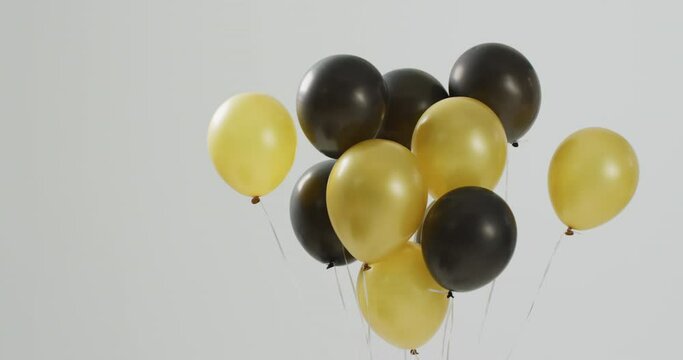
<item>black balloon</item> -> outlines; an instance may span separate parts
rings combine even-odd
[[[295,235],[305,250],[314,258],[323,263],[331,265],[343,265],[354,261],[353,256],[345,249],[332,227],[327,210],[326,197],[326,189],[329,176],[335,161],[329,160],[317,164],[308,169],[301,177],[293,189],[290,200],[290,217]]]
[[[424,220],[421,237],[421,243],[425,261],[434,279],[447,289],[460,292],[474,290],[494,280],[505,268],[511,259],[515,249],[517,230],[513,213],[503,199],[488,189],[477,187],[462,187],[448,192],[434,203]]]
[[[334,55],[319,61],[305,75],[300,85],[297,97],[297,112],[300,124],[306,136],[315,147],[328,157],[337,158],[346,150],[357,143],[375,137],[380,128],[387,107],[387,90],[381,74],[371,63],[359,57],[350,55]]]
[[[379,138],[395,141],[410,149],[413,131],[417,122],[426,109],[438,101],[448,97],[448,93],[437,79],[423,71],[415,69],[398,69],[384,75],[388,93],[388,106],[382,126],[377,136]]]
[[[532,65],[520,52],[506,45],[494,43],[486,43],[474,47],[466,51],[455,63],[450,74],[449,89],[450,96],[462,96],[474,98],[480,100],[492,109],[500,119],[506,131],[508,142],[515,144],[530,128],[533,124],[539,111],[541,100],[541,92],[539,79]]]

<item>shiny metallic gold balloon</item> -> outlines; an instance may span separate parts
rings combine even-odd
[[[392,141],[375,139],[364,141],[355,145],[345,152],[336,162],[329,177],[326,196],[329,215],[333,228],[344,245],[355,258],[367,263],[374,263],[406,242],[419,226],[424,214],[427,198],[427,190],[417,166],[417,162],[413,154],[404,147]]]
[[[259,196],[267,194],[278,186],[289,172],[294,159],[296,147],[296,133],[293,121],[285,107],[269,95],[254,93],[247,93],[234,96],[221,105],[215,113],[210,123],[208,133],[208,149],[215,168],[226,183],[242,194],[249,196]]]
[[[363,315],[375,332],[391,344],[404,349],[415,349],[426,343],[438,330],[445,316],[448,303],[445,291],[431,276],[424,262],[420,246],[413,243],[408,243],[377,263],[373,264],[369,270],[361,270],[358,276],[357,291],[358,301]]]
[[[551,161],[548,177],[549,192],[553,206],[559,218],[571,229],[583,230],[596,227],[612,219],[628,204],[636,189],[639,176],[639,169],[636,155],[630,144],[620,135],[610,130],[601,128],[586,128],[573,133],[560,144]]]
[[[484,104],[477,100],[465,97],[454,97],[439,101],[426,110],[416,125],[412,140],[412,150],[415,154],[432,196],[437,199],[448,191],[465,186],[478,186],[493,189],[500,179],[506,162],[507,142],[504,129],[495,113]]]

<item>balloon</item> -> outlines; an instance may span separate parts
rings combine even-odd
[[[362,314],[374,331],[391,344],[404,349],[415,349],[425,344],[438,330],[445,317],[448,301],[443,289],[433,279],[425,265],[419,245],[412,243],[406,243],[398,250],[365,270],[361,269],[358,277],[356,293]]]
[[[554,209],[560,219],[571,229],[583,230],[596,227],[612,219],[628,204],[635,192],[638,183],[639,169],[636,155],[630,144],[620,135],[610,130],[601,128],[586,128],[573,133],[560,144],[551,161],[548,177],[549,192]]]
[[[412,138],[412,149],[417,158],[422,173],[428,185],[430,193],[436,199],[452,189],[465,186],[479,186],[493,189],[500,179],[505,165],[507,148],[505,133],[498,119],[491,109],[475,99],[463,97],[456,97],[442,100],[431,106],[419,120]]]
[[[257,198],[274,190],[283,180],[291,168],[294,159],[296,147],[296,131],[292,120],[286,108],[275,99],[265,94],[253,93],[244,93],[232,97],[219,107],[211,120],[208,131],[208,149],[214,165],[223,180],[240,193]]]
[[[528,131],[533,124],[539,111],[541,100],[541,92],[539,79],[534,69],[530,63],[520,52],[506,45],[493,43],[487,43],[478,45],[468,50],[457,60],[452,69],[449,84],[449,91],[451,96],[464,96],[478,99],[490,107],[498,116],[502,122],[509,142],[516,146],[516,142]]]
[[[416,123],[427,108],[438,101],[448,97],[448,94],[439,81],[429,74],[423,71],[415,69],[400,69],[389,72],[383,76],[388,89],[388,108],[381,129],[376,137],[395,141],[410,149],[412,136]]]
[[[462,292],[476,289],[495,279],[505,268],[513,255],[516,243],[516,223],[512,212],[504,200],[490,190],[479,187],[462,187],[449,192],[436,201],[425,218],[422,230],[421,243],[425,262],[434,278],[446,289]]]
[[[417,229],[422,219],[427,199],[427,190],[418,169],[416,159],[409,150],[397,143],[386,140],[374,139],[357,144],[342,155],[333,168],[328,182],[327,193],[327,203],[330,219],[334,229],[344,245],[355,258],[367,263],[373,263],[395,250],[408,240]]]
[[[328,157],[337,158],[350,147],[361,141],[374,138],[380,128],[387,107],[387,91],[381,74],[372,64],[361,58],[350,55],[334,55],[319,61],[305,75],[300,85],[297,97],[297,111],[300,124],[306,136],[316,148]]]
[[[355,260],[342,244],[333,229],[328,215],[326,197],[327,182],[335,161],[329,160],[317,164],[306,170],[293,189],[290,200],[290,217],[295,235],[303,247],[312,257],[321,262],[333,266],[344,265]]]

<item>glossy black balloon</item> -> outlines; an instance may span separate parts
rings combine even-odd
[[[374,138],[381,127],[387,104],[387,90],[381,74],[371,63],[359,57],[350,55],[334,55],[319,61],[305,75],[300,85],[297,97],[297,113],[300,124],[306,136],[315,147],[328,157],[337,158],[350,147],[361,141]]]
[[[449,82],[449,92],[451,96],[465,96],[480,100],[492,109],[499,117],[506,131],[508,142],[515,144],[530,128],[533,124],[539,111],[541,100],[541,91],[539,79],[532,65],[520,52],[506,45],[494,43],[486,43],[474,47],[468,50],[457,60],[452,69]]]
[[[332,227],[327,210],[326,197],[326,189],[329,176],[335,161],[329,160],[317,164],[308,169],[301,177],[293,189],[290,200],[290,217],[295,235],[305,250],[315,259],[325,264],[342,265],[355,261],[354,257],[345,249]]]
[[[384,75],[388,93],[388,106],[382,126],[376,138],[380,138],[395,141],[410,149],[413,131],[417,122],[426,109],[438,101],[448,97],[448,93],[439,81],[426,72],[416,69],[398,69]]]
[[[422,229],[421,242],[424,259],[434,279],[447,289],[462,292],[477,289],[495,279],[505,268],[511,259],[515,249],[517,230],[513,213],[503,199],[488,189],[477,187],[462,187],[448,192],[436,201],[425,218]]]

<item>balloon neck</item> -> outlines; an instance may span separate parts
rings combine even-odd
[[[516,148],[520,146],[519,145],[518,142],[513,142],[511,145]]]
[[[366,263],[365,262],[362,266],[361,270],[364,271],[370,270],[371,268],[371,266]]]
[[[334,262],[329,262],[326,268],[326,269],[330,269],[334,267],[335,266]]]
[[[411,355],[419,355],[418,351],[415,349],[411,349],[410,352]]]
[[[252,197],[251,202],[253,205],[254,203],[254,205],[259,203],[260,201],[260,197],[258,196],[253,196],[255,197]]]
[[[451,290],[449,290],[447,296],[447,298],[454,298],[453,293]]]
[[[572,228],[570,227],[569,226],[565,232],[565,235],[570,236],[574,235],[574,232]]]

